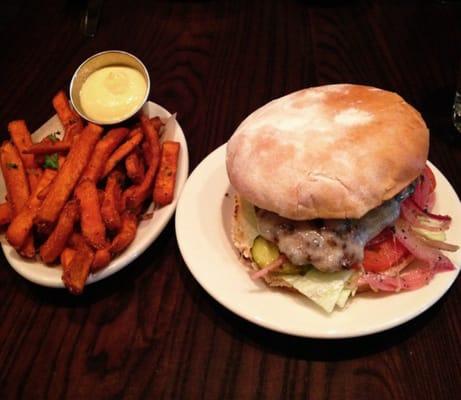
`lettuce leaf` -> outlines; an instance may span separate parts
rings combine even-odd
[[[322,308],[328,313],[332,312],[336,304],[343,308],[351,292],[350,288],[345,287],[354,272],[351,270],[347,270],[335,272],[324,273],[315,269],[312,269],[304,275],[291,275],[283,276],[283,279],[301,293],[310,299]]]

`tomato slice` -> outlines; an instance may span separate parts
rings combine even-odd
[[[409,254],[408,250],[393,237],[388,237],[384,240],[370,246],[367,246],[364,251],[364,259],[362,263],[364,270],[371,272],[382,272],[397,264],[405,257]]]
[[[382,272],[396,265],[411,253],[406,248],[396,240],[391,229],[385,229],[376,237],[371,240],[366,246],[364,252],[364,259],[362,263],[364,269],[369,272]],[[436,186],[436,182],[435,177],[430,167],[426,164],[422,174],[422,178],[416,187],[411,199],[422,208],[428,208],[432,196]]]

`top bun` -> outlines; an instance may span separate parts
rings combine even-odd
[[[274,212],[284,217],[297,220],[320,218],[359,218],[372,209],[394,196],[419,176],[427,160],[429,144],[429,132],[420,114],[397,94],[371,87],[348,84],[338,84],[305,89],[272,101],[254,112],[243,121],[229,141],[227,147],[227,169],[230,181],[239,194],[258,207]]]

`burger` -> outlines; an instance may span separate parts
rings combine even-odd
[[[349,84],[337,84],[304,89],[274,100],[252,113],[241,123],[227,144],[226,165],[230,182],[236,192],[232,229],[232,240],[243,262],[252,267],[252,279],[263,279],[269,286],[288,288],[306,296],[329,313],[337,306],[343,307],[356,293],[367,290],[394,292],[416,289],[429,282],[436,273],[453,269],[453,264],[441,251],[455,251],[458,247],[445,242],[445,231],[449,228],[451,217],[431,213],[435,200],[435,178],[427,163],[429,144],[429,131],[420,114],[397,94],[372,87]]]

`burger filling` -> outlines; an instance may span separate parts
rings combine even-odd
[[[451,218],[447,215],[439,215],[431,213],[435,200],[435,178],[430,168],[426,166],[420,178],[392,199],[372,210],[360,219],[294,221],[256,207],[237,196],[234,218],[233,239],[244,258],[251,259],[259,268],[251,274],[253,279],[277,279],[289,285],[330,313],[337,306],[343,308],[347,301],[357,290],[370,288],[374,291],[395,292],[418,289],[429,282],[439,272],[454,270],[455,266],[441,251],[457,251],[459,247],[446,242],[445,232],[450,228]]]
[[[400,202],[411,194],[413,185],[392,199],[375,208],[359,219],[335,219],[296,221],[284,218],[274,213],[261,209],[256,209],[257,227],[261,236],[267,240],[277,245],[279,249],[293,265],[311,265],[323,272],[333,272],[347,269],[363,261],[365,244],[377,235],[386,227],[394,224],[400,213]]]

